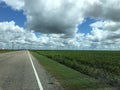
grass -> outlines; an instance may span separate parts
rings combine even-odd
[[[12,50],[0,50],[0,53],[4,53],[14,51]]]
[[[53,50],[55,51],[34,51],[37,53],[45,56],[53,60],[69,67],[79,72],[83,73],[92,77],[100,80],[101,81],[106,83],[114,87],[118,87],[119,89],[120,85],[120,51],[57,51]]]
[[[95,79],[89,76],[83,74],[75,70],[70,68],[55,61],[46,57],[46,56],[41,55],[36,52],[34,52],[32,51],[33,56],[35,56],[39,61],[41,65],[43,65],[46,70],[52,74],[50,75],[52,75],[59,81],[62,86],[64,90],[96,90],[98,89],[105,90],[103,89],[108,90],[112,90],[110,86],[104,83],[102,83]]]

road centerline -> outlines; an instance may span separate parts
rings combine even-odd
[[[33,61],[29,52],[30,51],[27,51],[29,58],[30,62],[31,62],[34,73],[38,84],[40,90],[43,90],[43,87],[40,80],[37,72],[33,63]]]

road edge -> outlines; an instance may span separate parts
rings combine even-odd
[[[27,53],[29,57],[29,59],[31,63],[35,76],[40,90],[43,90],[43,87],[39,78],[38,74],[36,70],[31,56],[28,50]]]

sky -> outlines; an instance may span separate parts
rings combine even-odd
[[[53,0],[20,0],[0,0],[0,49],[55,49],[82,50],[120,50],[120,0]]]

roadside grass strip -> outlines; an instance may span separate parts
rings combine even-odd
[[[32,51],[33,56],[35,56],[40,63],[52,76],[56,78],[63,88],[65,90],[101,90],[99,89],[104,90],[114,90],[111,88],[112,87],[104,83],[102,83],[99,81],[89,76],[83,74],[64,65],[61,64],[53,60],[41,55],[37,53]]]

